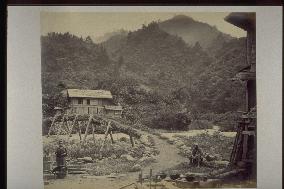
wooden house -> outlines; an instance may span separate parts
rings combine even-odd
[[[247,169],[247,173],[249,177],[255,179],[256,177],[256,108],[257,104],[256,97],[256,32],[256,28],[255,13],[231,13],[224,19],[228,22],[246,31],[247,32],[246,55],[246,61],[247,65],[237,73],[235,78],[241,81],[246,82],[246,107],[245,112],[241,115],[238,123],[237,134],[235,140],[234,146],[232,151],[230,163],[233,165],[244,167]]]
[[[71,89],[67,89],[67,97],[69,105],[68,112],[68,113],[79,114],[103,114],[113,116],[120,117],[122,113],[122,108],[120,105],[116,105],[113,100],[113,97],[110,91],[104,90],[91,90]]]

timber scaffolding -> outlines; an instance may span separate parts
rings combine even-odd
[[[97,128],[103,129],[105,135],[104,140],[102,146],[102,148],[109,134],[111,139],[112,143],[114,143],[113,136],[112,137],[113,132],[118,132],[123,133],[129,135],[132,147],[135,143],[134,138],[140,139],[141,135],[138,131],[128,126],[122,124],[110,117],[99,115],[91,115],[87,114],[83,115],[79,114],[69,114],[57,113],[53,118],[49,118],[44,120],[46,122],[51,122],[51,126],[49,127],[47,137],[51,135],[52,130],[55,130],[55,127],[58,126],[56,134],[58,136],[63,128],[66,132],[68,137],[71,137],[74,129],[77,129],[80,139],[80,141],[83,145],[85,142],[90,128],[92,131],[93,139],[95,139],[94,134]],[[85,127],[85,133],[82,139],[82,128]]]
[[[240,168],[244,168],[247,170],[245,172],[246,176],[252,179],[256,179],[256,147],[257,149],[256,140],[257,125],[256,116],[257,111],[256,90],[256,26],[255,13],[237,12],[239,13],[231,13],[224,19],[229,23],[234,25],[242,29],[247,32],[246,47],[246,61],[247,65],[236,74],[235,78],[232,80],[236,81],[246,82],[246,98],[245,111],[240,117],[238,122],[237,133],[234,144],[233,149],[231,154],[230,163],[232,167]]]
[[[233,149],[231,154],[230,161],[231,166],[235,167],[244,168],[246,169],[245,175],[254,180],[256,177],[256,113],[254,109],[248,113],[243,114],[238,122],[237,133],[236,137],[235,138]]]

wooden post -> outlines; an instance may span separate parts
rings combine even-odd
[[[62,124],[60,124],[58,129],[57,136],[60,135],[60,130],[61,128],[64,124],[65,119],[65,115],[63,115],[62,118]]]
[[[140,180],[141,184],[141,188],[143,184],[143,174],[142,169],[140,175],[141,173],[141,182]]]
[[[58,116],[58,114],[55,114],[55,115],[53,119],[50,127],[48,132],[48,136],[46,137],[49,137],[52,129],[53,128],[55,123]]]
[[[69,136],[71,137],[72,136],[72,132],[75,125],[76,124],[78,115],[76,114],[75,118],[74,118],[73,122],[69,131]]]
[[[67,116],[66,125],[67,131],[67,135],[69,135],[70,131],[70,120],[69,122],[68,118]]]
[[[248,143],[248,135],[246,134],[245,133],[243,137],[244,137],[243,145],[242,160],[246,159],[247,155],[247,149],[248,145],[247,147]],[[245,129],[246,132],[248,129],[246,124]]]
[[[81,126],[82,122],[80,122],[78,123],[79,129],[79,133],[80,143],[82,139],[81,134]]]
[[[101,157],[103,155],[101,153],[104,146],[105,142],[107,139],[107,137],[109,133],[110,126],[110,122],[108,122],[108,123],[105,134],[104,140],[102,144],[99,152]]]
[[[114,144],[115,143],[113,138],[112,131],[109,132],[112,144]]]
[[[130,135],[129,134],[130,137],[130,141],[133,148],[135,144],[134,141],[133,137]]]
[[[94,142],[95,140],[95,136],[94,135],[95,127],[93,123],[92,125],[92,134]]]
[[[88,130],[90,125],[92,122],[93,117],[94,116],[90,115],[88,123],[86,129],[85,134],[83,139],[83,143],[84,143],[86,139],[88,134]]]
[[[150,186],[150,189],[151,189],[152,176],[152,169],[150,169],[150,184],[149,182]]]

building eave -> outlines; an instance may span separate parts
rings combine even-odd
[[[225,17],[224,20],[246,31],[250,30],[255,28],[255,13],[241,12],[235,12],[237,13],[232,13]]]

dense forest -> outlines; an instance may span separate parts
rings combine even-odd
[[[238,39],[222,33],[215,28],[207,24],[196,22],[191,17],[179,16],[163,22],[153,22],[147,25],[142,25],[140,29],[134,31],[117,33],[99,44],[90,37],[83,38],[67,33],[51,33],[41,37],[42,53],[42,67],[43,113],[44,117],[52,116],[54,106],[66,104],[60,95],[60,91],[66,88],[97,89],[106,89],[111,91],[115,98],[124,108],[123,115],[124,120],[130,123],[155,128],[172,129],[182,129],[207,127],[209,123],[218,124],[227,130],[232,129],[237,110],[242,110],[245,97],[245,89],[242,83],[231,81],[236,72],[245,66],[245,38]],[[182,28],[176,26],[178,22],[183,22],[185,30],[173,33],[173,28]],[[198,42],[189,39],[200,39]]]

